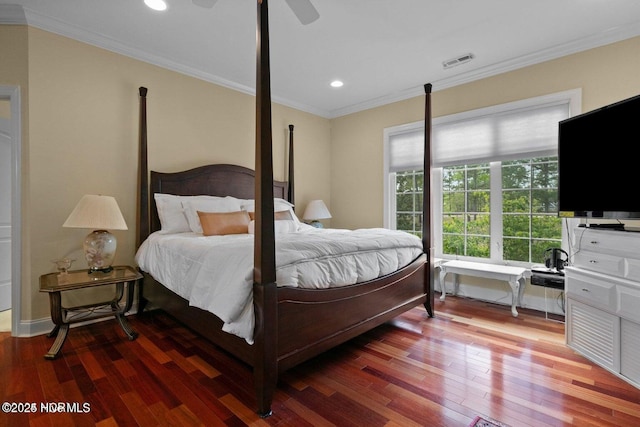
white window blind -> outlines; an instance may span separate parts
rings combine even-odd
[[[422,128],[401,133],[394,134],[389,136],[389,172],[395,172],[414,170],[423,170],[424,166],[424,160],[423,156],[424,150],[424,124]]]
[[[568,101],[487,114],[472,114],[467,117],[434,124],[432,132],[432,145],[433,167],[439,167],[460,164],[479,163],[527,158],[553,156],[557,155],[558,122],[569,117],[569,105]],[[394,172],[418,169],[423,169],[424,128],[389,135],[389,171]]]

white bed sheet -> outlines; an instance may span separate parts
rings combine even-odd
[[[252,294],[253,274],[253,251],[254,235],[249,234],[218,236],[205,236],[194,233],[162,234],[155,232],[141,246],[136,255],[136,260],[140,268],[168,288],[189,301],[190,305],[212,312],[224,322],[223,330],[241,337],[253,344],[254,315]],[[343,286],[370,280],[395,271],[407,265],[423,252],[421,239],[407,233],[380,228],[355,230],[317,229],[303,226],[298,232],[276,234],[277,285],[307,288],[317,288]]]

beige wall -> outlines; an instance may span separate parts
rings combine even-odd
[[[115,232],[120,242],[116,263],[133,263],[134,249],[139,86],[148,87],[149,159],[151,168],[157,170],[177,170],[212,162],[227,162],[252,167],[254,152],[254,101],[253,97],[33,28],[0,25],[0,84],[20,85],[23,105],[22,185],[23,259],[22,319],[29,321],[49,317],[47,296],[38,292],[38,276],[53,270],[51,259],[65,255],[77,258],[76,267],[83,267],[81,244],[86,230],[63,229],[61,225],[82,195],[99,193],[116,196],[130,230]],[[287,125],[292,122],[296,128],[296,201],[300,213],[311,199],[321,198],[327,201],[333,216],[330,226],[352,228],[382,225],[382,140],[384,128],[423,119],[424,97],[416,98],[330,120],[278,105],[273,110],[275,178],[284,180]],[[434,117],[530,97],[577,88],[582,89],[584,111],[640,93],[640,37],[446,90],[434,87],[433,110]]]
[[[23,169],[30,171],[23,185],[23,227],[28,231],[25,240],[22,319],[33,320],[49,317],[48,297],[38,291],[40,275],[54,270],[51,259],[64,256],[76,258],[75,268],[86,267],[80,244],[89,230],[65,229],[61,225],[83,194],[104,194],[116,197],[130,230],[113,232],[119,240],[116,264],[134,264],[137,156],[139,108],[138,87],[147,86],[149,161],[151,170],[173,171],[211,163],[231,163],[254,167],[255,97],[231,90],[31,27],[9,27],[0,25],[1,40],[17,31],[23,36],[28,33],[28,46],[16,55],[28,59],[28,69],[16,66],[6,70],[0,69],[0,84],[18,84],[29,89],[29,137],[23,141],[30,149],[23,152]],[[303,210],[307,202],[315,198],[330,199],[329,155],[330,141],[330,121],[326,119],[275,104],[273,111],[275,179],[286,179],[286,151],[288,124],[295,124],[296,190],[296,201],[299,210]],[[10,77],[17,69],[20,78]]]
[[[582,89],[582,112],[587,111],[640,93],[640,36],[632,39],[474,82],[443,90],[434,85],[432,99],[432,116],[437,117],[498,104],[574,89]],[[408,100],[353,114],[332,120],[331,163],[331,203],[333,216],[332,226],[348,228],[383,226],[383,130],[388,127],[423,120],[424,114],[424,96]]]

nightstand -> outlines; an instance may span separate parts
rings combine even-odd
[[[134,340],[138,334],[130,326],[124,315],[130,310],[133,302],[135,285],[143,276],[137,269],[129,266],[116,266],[109,273],[95,272],[89,273],[88,269],[71,271],[67,273],[51,273],[40,276],[40,291],[49,293],[51,317],[56,326],[47,336],[57,338],[44,358],[55,359],[59,354],[68,334],[70,324],[101,318],[115,316],[129,340]],[[67,307],[62,306],[61,296],[62,292],[102,286],[115,285],[115,294],[111,300],[79,306]],[[125,294],[126,287],[126,298],[123,305],[119,305]]]

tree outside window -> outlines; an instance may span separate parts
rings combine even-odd
[[[513,161],[503,163],[502,168],[503,232],[503,258],[509,260],[531,262],[542,262],[544,258],[544,253],[547,248],[561,246],[562,226],[561,218],[558,217],[557,200],[557,191],[558,175],[557,158],[550,157]]]
[[[491,188],[491,169],[489,164],[453,166],[443,168],[442,193],[442,251],[444,255],[490,258],[492,241],[501,241],[501,259],[507,261],[517,261],[533,263],[542,262],[545,250],[551,247],[560,247],[562,236],[562,224],[557,212],[557,184],[558,180],[557,157],[548,157],[502,162],[498,170],[501,175],[501,188]],[[396,228],[421,237],[423,171],[412,170],[396,173]],[[502,199],[502,216],[494,218],[502,221],[502,236],[492,236],[491,194]]]
[[[442,231],[443,253],[450,255],[489,258],[491,245],[490,224],[491,219],[490,210],[490,173],[488,164],[445,167],[443,171],[443,185],[442,192],[443,206]]]

